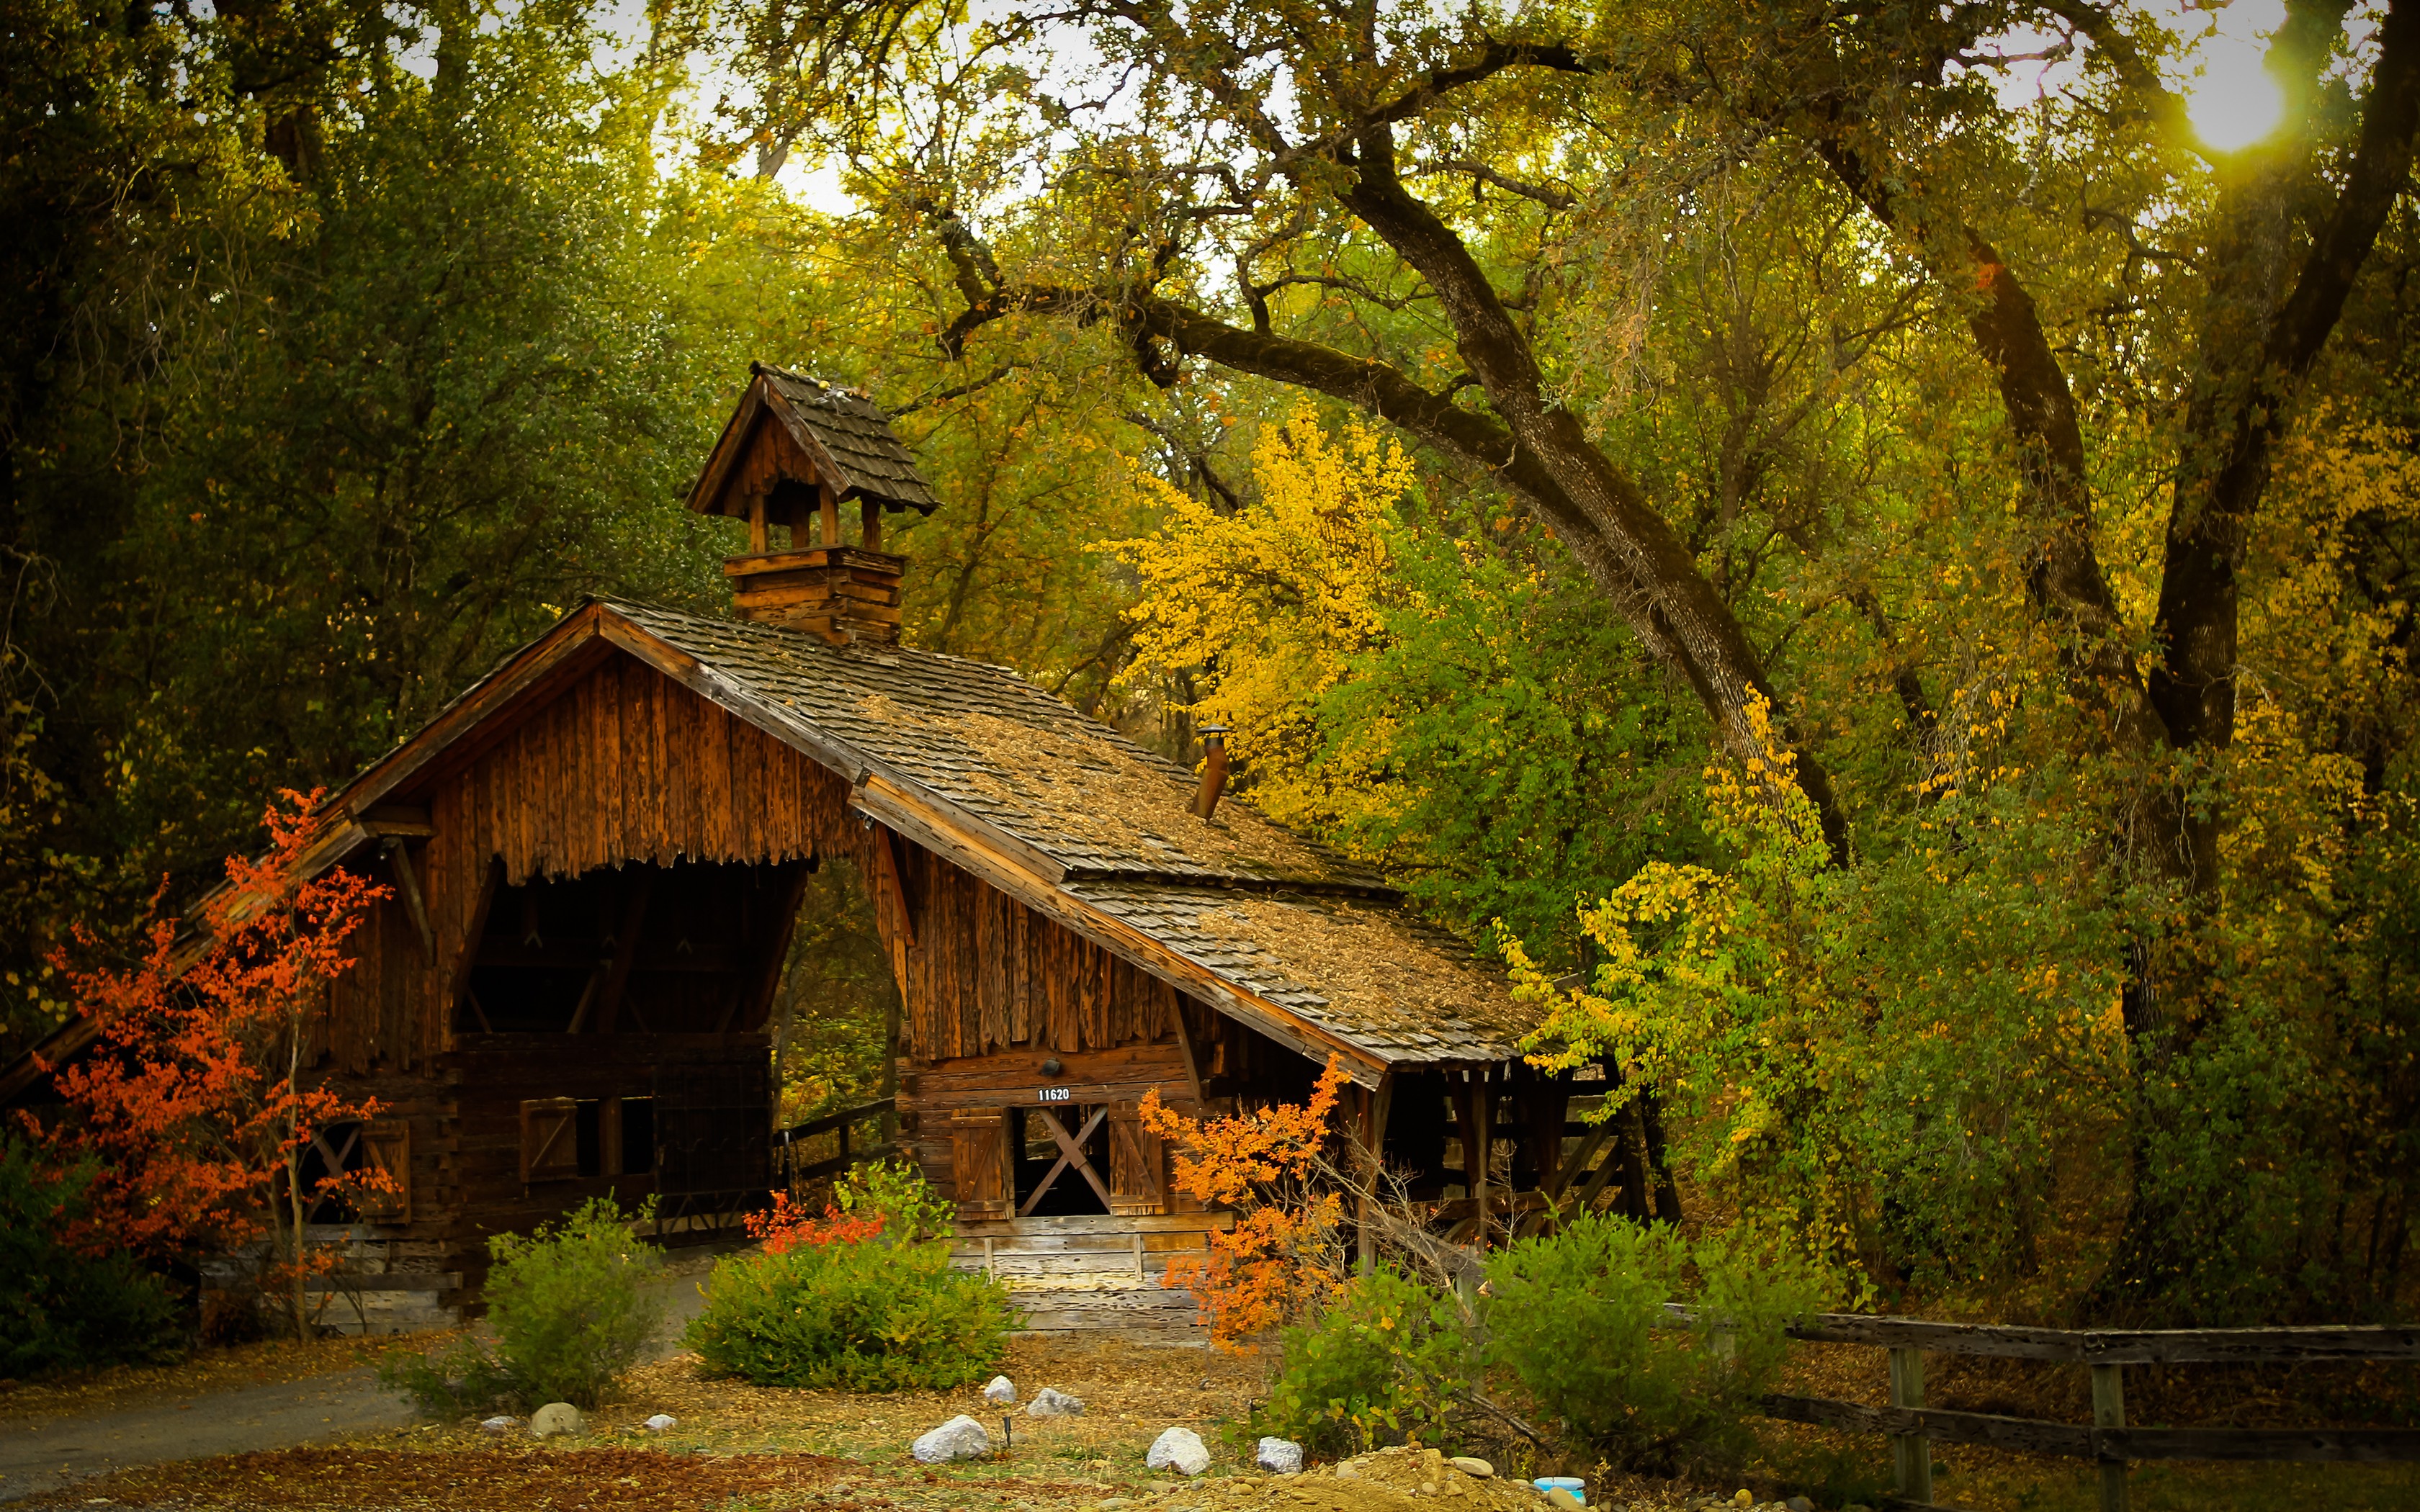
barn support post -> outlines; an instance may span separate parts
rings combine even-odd
[[[1391,1072],[1383,1074],[1374,1088],[1356,1087],[1357,1116],[1356,1124],[1357,1242],[1358,1273],[1367,1276],[1373,1271],[1375,1260],[1375,1227],[1373,1211],[1384,1168],[1384,1138],[1392,1098],[1394,1077]]]

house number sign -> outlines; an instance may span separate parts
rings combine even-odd
[[[1037,1101],[1041,1103],[1066,1103],[1072,1101],[1072,1088],[1063,1087],[1047,1087],[1037,1089]]]

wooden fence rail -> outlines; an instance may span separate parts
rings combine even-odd
[[[2420,1326],[2146,1331],[2042,1329],[1946,1323],[1863,1315],[1825,1314],[1808,1318],[1788,1331],[1795,1338],[1882,1348],[1888,1351],[1890,1407],[1880,1408],[1820,1397],[1776,1395],[1763,1398],[1761,1411],[1772,1417],[1892,1438],[1900,1506],[1932,1506],[1931,1444],[1939,1441],[2097,1461],[2102,1512],[2127,1512],[2129,1462],[2158,1460],[2420,1461],[2420,1429],[2245,1429],[2205,1427],[2130,1427],[2125,1421],[2122,1370],[2129,1364],[2336,1363],[2420,1359]],[[2090,1426],[1925,1407],[1922,1359],[1927,1352],[2078,1362],[2090,1370],[2094,1420]],[[1667,1309],[1675,1323],[1695,1323],[1691,1310],[1674,1304]]]
[[[778,1180],[788,1187],[837,1174],[856,1165],[887,1158],[898,1152],[896,1143],[887,1135],[880,1143],[852,1150],[850,1141],[850,1126],[872,1118],[889,1119],[895,1114],[896,1099],[887,1098],[864,1105],[830,1113],[781,1131],[776,1137],[776,1161]],[[839,1145],[838,1155],[807,1165],[799,1162],[797,1145],[814,1136],[837,1131]]]

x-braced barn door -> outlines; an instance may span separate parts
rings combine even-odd
[[[655,1106],[658,1187],[662,1218],[727,1211],[757,1205],[768,1188],[768,1071],[762,1059],[659,1068]]]

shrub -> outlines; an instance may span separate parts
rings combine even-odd
[[[120,1247],[91,1251],[72,1240],[90,1231],[91,1189],[99,1172],[90,1161],[62,1169],[50,1168],[20,1140],[0,1139],[0,1377],[24,1377],[49,1371],[164,1359],[177,1351],[178,1310],[165,1284]]]
[[[1250,1431],[1295,1440],[1314,1454],[1346,1455],[1407,1437],[1446,1447],[1458,1436],[1450,1421],[1459,1393],[1466,1384],[1472,1342],[1453,1300],[1384,1267],[1348,1283],[1305,1323],[1288,1327],[1280,1335],[1281,1364],[1270,1382],[1268,1400],[1253,1413]]]
[[[1489,1360],[1515,1376],[1544,1415],[1559,1421],[1567,1434],[1627,1468],[1666,1473],[1736,1463],[1747,1443],[1743,1418],[1784,1358],[1788,1321],[1815,1309],[1822,1291],[1811,1267],[1768,1251],[1745,1232],[1691,1243],[1668,1226],[1642,1226],[1610,1215],[1580,1217],[1559,1234],[1522,1241],[1489,1258]],[[1694,1301],[1699,1320],[1693,1329],[1660,1328],[1666,1303]]]
[[[407,1354],[390,1358],[380,1373],[389,1385],[409,1392],[426,1412],[450,1414],[502,1404],[533,1407],[558,1400],[593,1409],[637,1360],[663,1319],[663,1303],[646,1286],[661,1267],[661,1251],[630,1236],[628,1216],[610,1199],[593,1199],[565,1220],[527,1235],[500,1234],[488,1241],[492,1263],[484,1293],[497,1342],[493,1355],[474,1340],[462,1340],[434,1359]]]
[[[767,1242],[765,1251],[730,1257],[718,1264],[708,1284],[706,1310],[690,1326],[685,1340],[709,1366],[757,1384],[871,1391],[954,1388],[981,1381],[1001,1359],[1013,1315],[1005,1288],[990,1274],[953,1270],[946,1242],[929,1235],[946,1230],[946,1211],[913,1170],[873,1167],[851,1173],[821,1224],[779,1207],[773,1221],[755,1227]]]

